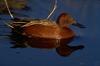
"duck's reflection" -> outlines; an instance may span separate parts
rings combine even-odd
[[[15,30],[11,32],[12,35],[10,37],[11,41],[11,45],[12,44],[14,45],[10,48],[27,48],[29,46],[33,48],[38,48],[51,49],[55,48],[57,53],[61,56],[65,56],[63,57],[68,56],[73,52],[77,50],[83,49],[85,47],[83,45],[75,46],[71,46],[67,45],[74,39],[71,39],[73,38],[60,40],[50,39],[36,38],[37,37],[32,38],[30,37],[28,38],[24,36],[19,33],[18,34]]]

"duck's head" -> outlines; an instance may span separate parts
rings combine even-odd
[[[76,20],[67,13],[61,13],[58,17],[56,23],[57,21],[57,24],[61,27],[65,27],[71,25],[77,26],[77,27],[81,28],[85,28],[85,26],[76,22]]]

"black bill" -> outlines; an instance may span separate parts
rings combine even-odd
[[[75,24],[71,24],[80,28],[86,28],[86,26],[79,23],[73,23]]]

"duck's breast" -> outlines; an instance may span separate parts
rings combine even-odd
[[[66,28],[60,28],[60,34],[59,34],[62,40],[63,39],[68,39],[76,37],[75,36],[74,30],[73,32],[70,28],[64,27]]]

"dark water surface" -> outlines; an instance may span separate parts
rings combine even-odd
[[[70,13],[78,22],[87,26],[87,28],[83,29],[82,29],[72,26],[72,28],[76,33],[79,36],[73,40],[69,45],[72,46],[77,46],[82,45],[85,47],[81,50],[78,50],[72,53],[66,57],[61,56],[57,53],[55,49],[47,49],[33,48],[29,46],[26,49],[26,46],[20,45],[18,44],[22,44],[26,42],[23,40],[22,39],[24,38],[16,38],[16,35],[14,35],[13,36],[11,32],[11,30],[9,27],[5,26],[4,25],[5,22],[8,22],[9,16],[1,15],[0,16],[1,19],[4,18],[4,20],[0,20],[0,66],[100,66],[100,31],[99,27],[100,21],[100,1],[98,0],[73,0],[58,0],[58,6],[57,10],[56,10],[51,18],[52,20],[56,20],[57,16],[59,16],[60,13],[65,12]],[[46,18],[48,15],[50,9],[50,5],[52,7],[50,2],[53,2],[50,0],[29,0],[29,4],[28,5],[32,8],[31,11],[20,11],[20,13],[22,13],[29,16],[29,17],[36,18]],[[12,35],[11,37],[7,35]],[[17,46],[13,46],[16,44],[17,44]]]

